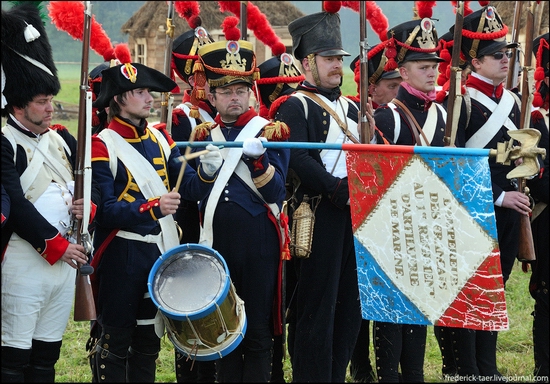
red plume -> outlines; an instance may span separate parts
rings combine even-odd
[[[48,5],[49,15],[57,29],[66,32],[75,39],[82,40],[84,27],[84,4],[80,1],[51,1]],[[111,42],[105,31],[100,24],[96,21],[94,16],[92,16],[91,29],[91,36],[90,47],[107,61],[114,59],[114,50]]]
[[[480,6],[484,7],[488,5],[489,5],[490,1],[479,1]]]
[[[435,6],[436,2],[437,1],[417,1],[415,2],[418,15],[419,19],[427,18],[431,18],[433,14],[433,7]]]
[[[239,20],[237,17],[231,16],[227,16],[222,23],[222,29],[224,33],[226,40],[239,40],[241,36],[241,32],[237,26],[239,24]]]
[[[115,48],[115,55],[117,59],[121,62],[121,64],[129,63],[132,61],[128,45],[125,43],[119,43]]]
[[[385,41],[387,39],[388,21],[387,17],[383,13],[380,7],[373,1],[366,1],[366,18],[369,22],[373,30],[378,36],[381,41]],[[342,1],[342,6],[349,8],[355,11],[355,12],[359,12],[359,1]]]
[[[194,29],[200,26],[200,17],[197,21],[197,18],[200,13],[200,6],[198,1],[174,1],[174,7],[179,16],[187,21],[188,24],[191,29]]]
[[[286,48],[284,44],[275,33],[266,16],[262,13],[258,7],[250,2],[248,2],[247,9],[247,27],[251,29],[258,40],[259,40],[272,49],[273,55],[277,56],[285,52]],[[228,11],[234,14],[236,17],[240,17],[240,1],[219,1],[220,11],[223,12]]]
[[[342,5],[342,2],[340,1],[323,1],[323,8],[326,12],[331,13],[337,13],[340,9]]]
[[[240,17],[240,10],[241,2],[239,1],[218,1],[219,7],[221,12],[230,12],[239,17]]]
[[[465,1],[464,4],[464,17],[469,15],[474,12],[473,11],[470,7],[469,5],[470,1]]]
[[[543,100],[541,95],[539,91],[535,91],[533,96],[533,103],[532,101],[533,107],[537,108],[543,106]]]

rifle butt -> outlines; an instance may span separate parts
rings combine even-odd
[[[77,271],[75,293],[74,312],[73,317],[74,321],[87,321],[96,320],[96,316],[95,303],[91,284],[89,276],[85,276],[78,272]]]
[[[519,243],[519,247],[517,259],[522,262],[527,261],[527,262],[536,260],[536,257],[534,249],[534,245],[531,227],[529,215],[520,215],[520,226]]]

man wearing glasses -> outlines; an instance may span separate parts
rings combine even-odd
[[[463,26],[461,50],[472,70],[466,82],[466,89],[471,99],[471,117],[466,125],[466,106],[463,101],[458,130],[465,130],[467,148],[497,148],[497,144],[510,141],[509,131],[520,128],[520,100],[517,95],[504,88],[512,54],[510,50],[517,44],[505,42],[507,29],[494,7],[487,6],[465,17]],[[514,180],[509,180],[506,176],[515,166],[514,161],[509,165],[498,164],[492,156],[489,161],[503,281],[507,281],[518,253],[519,223],[520,215],[527,215],[531,211],[528,197],[518,190]],[[458,373],[464,380],[479,377],[484,381],[505,381],[497,368],[496,356],[497,332],[456,328],[453,337],[455,347],[453,351]],[[454,26],[449,31],[454,34]]]
[[[256,68],[252,43],[241,40],[227,40],[206,45],[198,49],[200,65],[195,65],[195,87],[200,95],[201,80],[206,79],[211,90],[206,96],[218,113],[213,123],[208,122],[198,125],[191,134],[195,141],[243,142],[242,148],[225,147],[221,151],[224,161],[220,176],[215,183],[208,198],[200,202],[199,208],[202,220],[200,243],[215,249],[225,260],[237,295],[244,301],[247,325],[246,332],[241,343],[223,358],[216,360],[217,382],[269,382],[271,375],[273,336],[281,333],[280,303],[277,291],[286,230],[280,216],[286,193],[285,183],[289,158],[289,149],[266,149],[262,143],[269,141],[287,141],[289,134],[288,126],[282,123],[273,123],[257,114],[249,105],[252,85]]]

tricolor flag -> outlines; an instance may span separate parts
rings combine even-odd
[[[347,146],[347,164],[362,314],[364,319],[396,323],[433,325],[488,330],[507,330],[508,326],[504,287],[501,271],[487,152],[469,149],[378,145],[375,150],[352,150],[353,146]]]

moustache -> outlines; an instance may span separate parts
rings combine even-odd
[[[344,76],[344,74],[342,70],[335,70],[337,71],[333,71],[329,73],[329,76],[338,75],[342,77]]]

